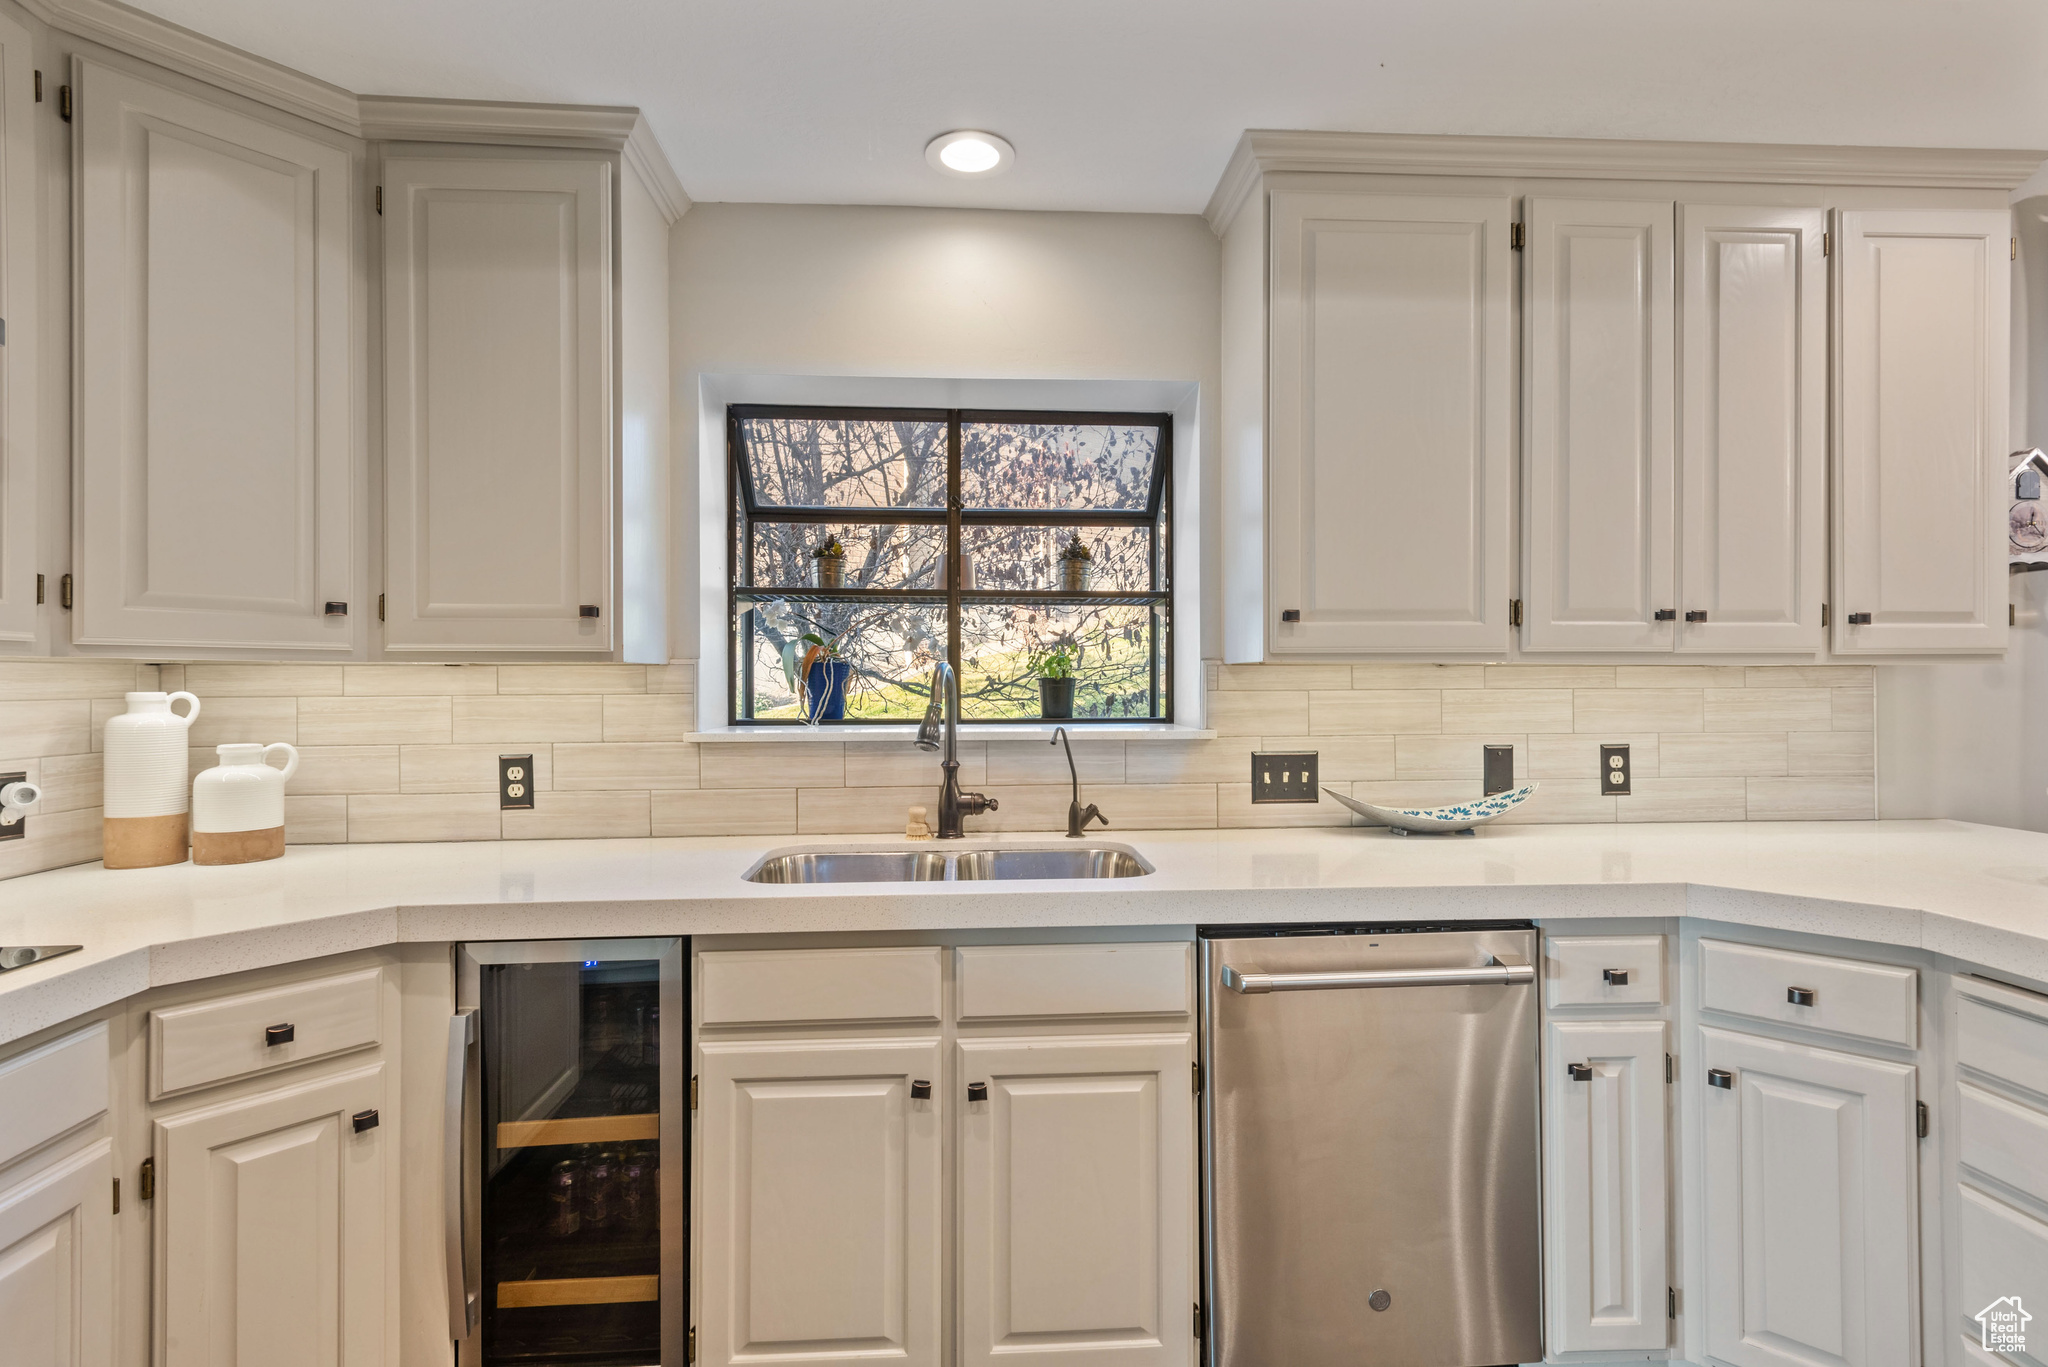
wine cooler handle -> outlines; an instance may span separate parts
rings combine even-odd
[[[465,1110],[476,1025],[475,1010],[461,1010],[451,1016],[448,1036],[444,1122],[444,1202],[447,1282],[451,1337],[458,1342],[466,1340],[478,1324],[480,1307],[479,1269],[472,1268],[467,1253],[470,1220],[464,1171],[467,1134]]]

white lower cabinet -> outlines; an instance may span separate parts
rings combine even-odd
[[[1668,1342],[1667,1133],[1665,1086],[1666,1024],[1658,1021],[1553,1021],[1548,1025],[1546,1056],[1546,1170],[1547,1346],[1550,1354],[1664,1349]]]
[[[1704,1230],[1706,1346],[1711,1358],[1740,1367],[1908,1367],[1918,1361],[1916,1070],[1915,1066],[1702,1026],[1700,1062],[1704,1148],[1699,1176]]]
[[[700,1175],[697,1361],[705,1367],[798,1360],[817,1367],[884,1359],[916,1367],[941,1361],[941,1105],[937,1097],[913,1098],[919,1082],[932,1091],[939,1077],[940,1045],[937,1039],[869,1039],[703,1044],[696,1161]]]
[[[1190,1103],[1190,1036],[1189,1035],[971,1040],[957,1046],[960,1085],[984,1084],[988,1099],[964,1104],[959,1125],[959,1305],[962,1364],[1056,1362],[1065,1367],[1166,1367],[1191,1360],[1192,1267],[1194,1242],[1193,1108]]]
[[[156,1118],[154,1125],[157,1361],[161,1367],[371,1367],[386,1360],[388,1259],[396,1251],[387,1237],[385,1135],[380,1125],[355,1126],[384,1103],[383,1065],[375,1064]]]
[[[0,1193],[0,1359],[10,1367],[110,1367],[114,1360],[115,1284],[112,1201],[113,1160],[111,1140],[101,1139],[78,1153]]]

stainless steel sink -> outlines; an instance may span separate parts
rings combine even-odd
[[[915,882],[944,880],[947,876],[947,857],[938,851],[817,851],[779,855],[769,858],[747,876],[750,882],[776,884]]]
[[[1114,846],[1086,845],[1048,848],[1004,847],[957,850],[811,850],[771,855],[744,876],[750,882],[769,884],[831,884],[954,881],[1067,880],[1136,877],[1154,871],[1131,850]]]
[[[1052,849],[1023,849],[1001,848],[964,851],[954,857],[954,878],[961,880],[1091,879],[1135,877],[1152,871],[1128,851],[1111,847],[1078,846]]]

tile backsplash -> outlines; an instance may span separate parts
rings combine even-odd
[[[100,731],[129,688],[189,689],[205,703],[191,736],[193,772],[216,762],[212,747],[226,741],[292,741],[303,757],[287,795],[287,839],[301,843],[812,833],[899,834],[909,805],[934,805],[937,761],[903,741],[694,743],[695,665],[163,664],[63,660],[0,662],[0,771],[26,770],[49,790],[25,841],[0,843],[0,878],[99,857]],[[1875,817],[1873,670],[1868,666],[1208,665],[1208,741],[1077,741],[1082,783],[1116,830],[1352,823],[1338,804],[1253,806],[1249,756],[1257,749],[1318,750],[1322,783],[1376,804],[1427,805],[1478,796],[1484,744],[1514,744],[1517,781],[1541,780],[1543,791],[1505,820],[1544,822],[1866,819]],[[962,784],[998,797],[1001,809],[971,823],[981,831],[1063,831],[1069,791],[1064,757],[1042,740],[962,741]],[[535,760],[536,808],[500,812],[496,792],[496,756],[531,752]],[[1597,776],[1600,743],[1630,743],[1634,794],[1606,795]]]

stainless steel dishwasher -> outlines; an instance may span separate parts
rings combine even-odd
[[[1538,1034],[1534,928],[1519,923],[1471,928],[1290,928],[1262,934],[1231,926],[1201,932],[1206,1350],[1209,1367],[1495,1367],[1543,1360],[1540,1297]]]

